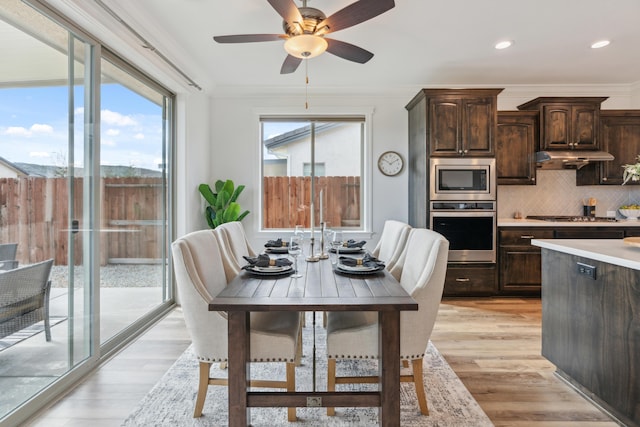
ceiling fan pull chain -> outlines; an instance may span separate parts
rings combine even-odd
[[[308,109],[308,87],[309,83],[308,70],[308,59],[306,59],[304,60],[305,64],[305,109]]]

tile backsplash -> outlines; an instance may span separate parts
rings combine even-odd
[[[537,184],[532,186],[498,185],[497,204],[498,217],[503,218],[513,217],[515,211],[520,211],[524,216],[531,215],[582,215],[583,200],[592,197],[597,200],[596,209],[596,216],[602,217],[607,216],[607,211],[615,211],[618,218],[623,218],[617,211],[618,207],[625,204],[634,203],[640,204],[640,186],[611,186],[607,185],[599,186],[576,186],[576,170],[538,170],[536,179]]]

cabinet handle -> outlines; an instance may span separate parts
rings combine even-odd
[[[523,239],[532,239],[536,237],[533,235],[521,235],[520,238]]]
[[[607,181],[607,177],[603,177],[602,179],[603,181]]]
[[[466,155],[468,153],[468,149],[465,149],[464,152]]]
[[[535,181],[536,179],[537,178],[533,177],[532,176],[531,181]]]
[[[455,281],[458,282],[468,282],[471,280],[468,278],[456,278]]]

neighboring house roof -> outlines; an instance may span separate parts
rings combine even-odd
[[[28,176],[29,172],[15,164],[0,156],[0,164],[1,164],[10,169],[16,172],[17,173],[15,174]]]
[[[309,137],[311,130],[311,124],[304,126],[274,137],[268,139],[264,141],[264,144],[267,149],[271,149],[297,141]],[[316,133],[321,133],[335,127],[340,125],[342,123],[323,123],[314,125]]]

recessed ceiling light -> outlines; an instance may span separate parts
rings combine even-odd
[[[611,41],[607,40],[599,40],[601,41],[594,42],[591,46],[591,48],[595,49],[604,47],[609,45]]]
[[[507,41],[502,41],[498,42],[495,46],[495,49],[499,49],[499,50],[508,48],[508,47],[512,46],[514,42],[510,40],[505,40]]]

